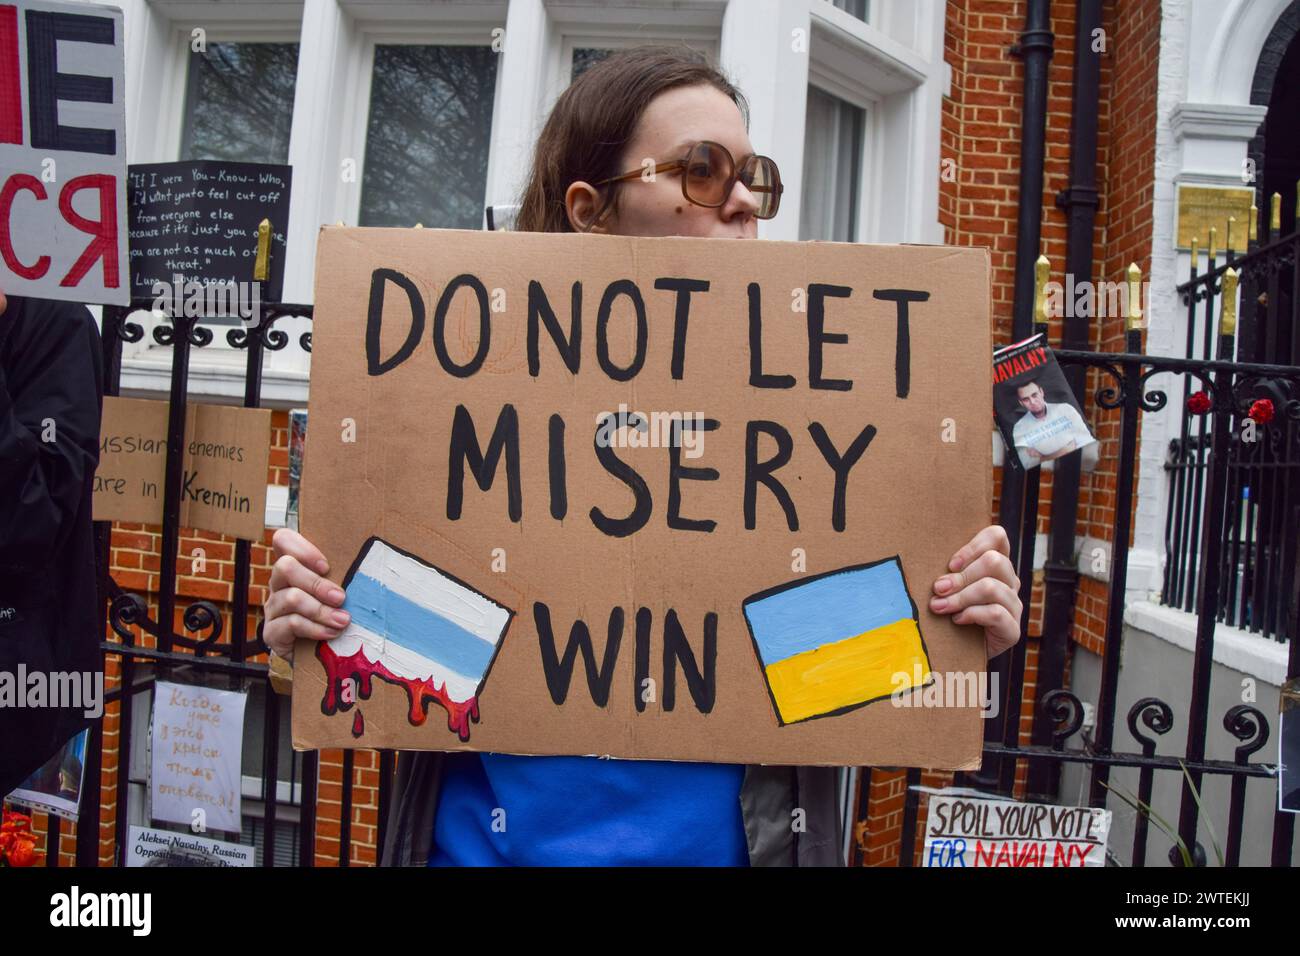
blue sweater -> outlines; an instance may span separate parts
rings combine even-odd
[[[437,811],[429,866],[579,866],[660,865],[748,866],[748,854],[739,801],[745,766],[701,763],[611,760],[583,757],[529,757],[495,754],[449,753]]]

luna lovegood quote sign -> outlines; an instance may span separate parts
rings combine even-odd
[[[351,624],[330,643],[300,642],[295,654],[293,733],[295,747],[371,747],[793,764],[884,764],[966,769],[979,766],[982,733],[978,699],[909,707],[940,674],[981,674],[986,664],[983,633],[927,611],[929,588],[955,550],[986,524],[991,487],[988,259],[985,250],[926,247],[325,227],[318,248],[309,433],[303,468],[301,527],[344,579]]]

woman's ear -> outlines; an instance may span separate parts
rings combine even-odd
[[[566,191],[565,198],[566,210],[570,224],[576,232],[603,233],[608,232],[607,226],[593,223],[601,204],[601,198],[595,187],[583,181],[574,181]]]

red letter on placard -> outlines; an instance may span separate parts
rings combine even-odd
[[[0,143],[21,144],[23,140],[23,130],[17,16],[16,6],[0,4]]]
[[[119,286],[119,267],[117,251],[117,237],[116,182],[111,175],[93,174],[77,177],[68,181],[60,192],[59,207],[65,221],[76,228],[94,237],[60,283],[62,287],[76,286],[100,256],[104,258],[104,288],[115,288]],[[82,189],[97,189],[99,193],[99,221],[90,220],[78,214],[72,207],[72,196]]]
[[[41,255],[34,266],[26,266],[17,257],[12,245],[10,223],[13,200],[19,191],[26,190],[34,194],[38,200],[45,200],[47,195],[42,182],[29,174],[17,173],[9,177],[0,191],[0,255],[9,269],[16,275],[29,280],[39,279],[45,275],[52,261],[48,255]]]

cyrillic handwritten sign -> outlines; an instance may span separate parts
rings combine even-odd
[[[246,693],[158,681],[155,685],[151,750],[151,818],[156,821],[183,824],[197,832],[205,830],[240,831],[242,749],[244,712],[247,699]]]

